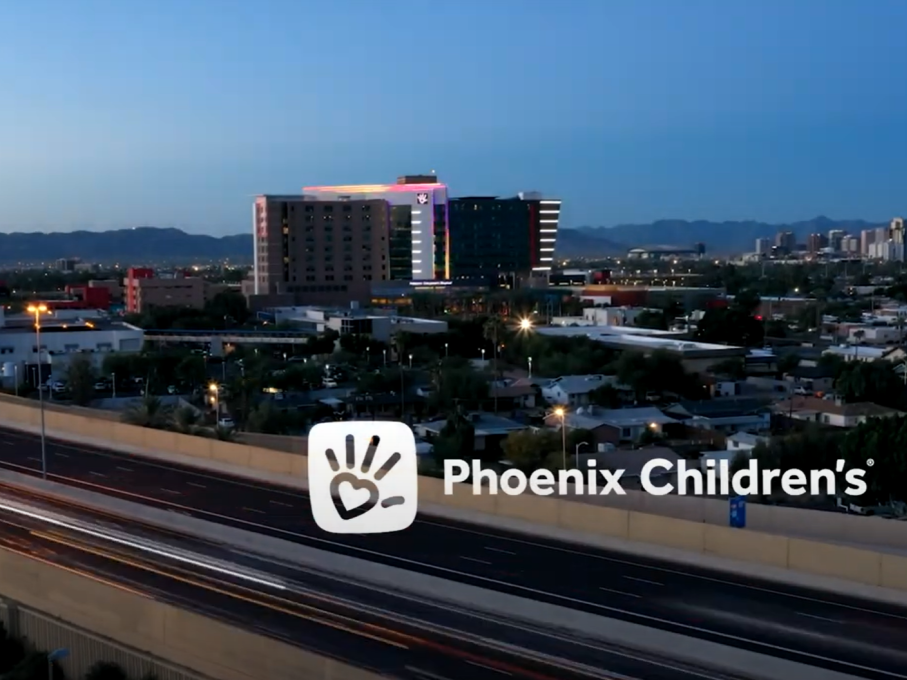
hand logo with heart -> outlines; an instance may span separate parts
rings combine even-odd
[[[350,472],[341,472],[335,476],[331,482],[331,495],[339,499],[340,503],[337,508],[339,516],[345,521],[351,520],[364,514],[377,505],[380,495],[379,489],[373,481],[366,479],[362,479]]]

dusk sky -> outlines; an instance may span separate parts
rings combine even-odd
[[[0,231],[102,229],[146,225],[179,227],[194,233],[228,234],[250,230],[252,196],[259,193],[297,193],[305,185],[394,181],[399,174],[436,171],[454,195],[512,195],[521,190],[538,190],[563,200],[563,226],[610,225],[663,218],[792,221],[817,216],[882,220],[907,212],[907,0],[855,0],[461,0],[445,3],[398,0],[159,0],[144,3],[118,0],[0,0]]]

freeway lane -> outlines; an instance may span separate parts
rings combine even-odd
[[[468,673],[471,678],[500,680],[501,675],[532,680],[588,680],[614,678],[649,680],[726,680],[730,678],[611,651],[595,645],[514,627],[507,644],[564,659],[566,655],[593,669],[608,669],[606,673],[589,673],[526,657],[517,650],[494,650],[466,639],[460,632],[502,642],[503,625],[458,614],[437,606],[431,612],[433,623],[458,631],[449,637],[430,629],[423,623],[400,618],[401,609],[407,617],[426,613],[419,603],[376,593],[377,600],[396,609],[394,621],[357,603],[352,608],[333,593],[315,591],[308,574],[305,585],[283,582],[268,573],[240,573],[240,567],[215,571],[212,564],[221,570],[234,556],[225,548],[199,542],[197,560],[187,563],[187,554],[169,553],[168,545],[156,543],[154,553],[125,546],[10,512],[0,512],[0,545],[59,565],[100,576],[133,589],[147,592],[176,604],[221,618],[316,651],[401,677],[424,676],[455,679]],[[260,560],[254,566],[261,571],[271,566]],[[335,583],[321,579],[335,589]]]
[[[99,449],[48,440],[49,470],[54,480],[282,538],[302,544],[655,627],[870,678],[907,678],[903,640],[907,638],[907,610],[843,597],[629,556],[621,553],[582,548],[422,516],[407,532],[373,536],[341,536],[322,533],[312,521],[307,498],[297,491],[258,484],[178,466],[168,466]],[[39,437],[5,429],[0,432],[0,465],[34,474],[40,465]]]

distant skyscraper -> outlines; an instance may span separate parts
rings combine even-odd
[[[775,241],[775,246],[781,253],[790,253],[796,250],[796,238],[794,233],[790,231],[781,231],[776,234]]]
[[[256,198],[253,210],[254,240],[254,282],[253,291],[255,295],[282,296],[290,304],[342,304],[352,301],[369,301],[372,281],[386,280],[389,275],[388,246],[387,242],[389,210],[387,202],[379,199],[363,200],[312,200],[300,195],[280,196],[264,195]]]
[[[490,277],[499,273],[525,275],[550,271],[553,264],[558,231],[561,201],[556,199],[545,199],[537,192],[525,192],[514,198],[482,197],[469,197],[455,198],[450,200],[451,277],[457,279]]]
[[[757,238],[755,244],[755,253],[761,256],[770,254],[772,246],[772,240],[768,238]]]
[[[388,274],[389,280],[420,280],[449,279],[449,244],[447,187],[439,182],[434,175],[401,176],[395,184],[325,186],[303,187],[303,194],[311,200],[322,201],[381,200],[390,206],[388,243],[390,251],[390,264]]]

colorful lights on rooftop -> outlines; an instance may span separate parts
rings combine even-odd
[[[439,189],[447,189],[447,185],[436,183],[431,184],[385,184],[361,185],[316,186],[304,187],[302,192],[321,192],[347,194],[360,193],[370,193],[431,191]]]

